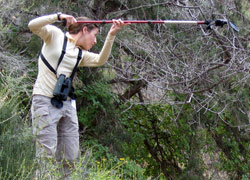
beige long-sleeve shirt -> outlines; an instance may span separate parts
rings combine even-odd
[[[35,34],[42,38],[44,42],[42,49],[42,53],[51,66],[56,69],[59,58],[61,54],[64,40],[64,33],[58,28],[52,24],[57,21],[57,14],[53,14],[36,18],[30,21],[28,25],[31,31]],[[33,95],[43,95],[49,97],[53,97],[53,92],[57,79],[54,73],[50,71],[46,65],[43,62],[39,55],[38,66],[38,75],[33,90]],[[102,49],[99,54],[92,53],[82,49],[82,58],[79,64],[79,66],[97,67],[103,65],[108,60],[115,37],[108,34]],[[63,74],[69,77],[71,74],[76,63],[78,54],[79,51],[75,41],[67,31],[66,35],[68,39],[66,49],[66,53],[57,71],[57,75]]]

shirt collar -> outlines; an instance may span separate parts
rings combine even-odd
[[[71,36],[69,32],[66,32],[66,36],[70,42],[71,41],[75,46],[76,47],[81,48],[83,50],[80,46],[76,46],[76,40]]]
[[[66,32],[66,36],[68,39],[69,40],[75,44],[76,44],[76,40],[71,36],[69,32]]]

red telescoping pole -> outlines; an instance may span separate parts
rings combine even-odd
[[[209,20],[203,21],[185,20],[123,20],[124,23],[136,24],[184,24],[199,25],[204,24],[208,26],[207,28],[210,29],[212,25],[223,27],[223,25],[228,24],[234,31],[239,32],[239,30],[236,25],[229,21],[224,19],[218,19],[213,21]],[[104,24],[113,23],[113,21],[111,20],[86,20],[82,21],[77,21],[77,23],[87,23]],[[64,24],[66,24],[65,21]]]
[[[152,24],[150,23],[155,24],[206,24],[206,21],[195,21],[179,20],[123,20],[124,23],[137,24]],[[77,21],[77,23],[89,23],[102,24],[106,24],[113,23],[113,21],[111,20],[85,20],[83,21]]]

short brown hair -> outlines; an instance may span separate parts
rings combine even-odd
[[[82,30],[84,26],[86,26],[89,32],[95,28],[99,28],[100,27],[96,24],[84,23],[74,23],[76,24],[71,24],[68,28],[68,32],[71,34],[76,34]],[[90,18],[86,17],[77,17],[76,20],[78,21],[91,20]]]

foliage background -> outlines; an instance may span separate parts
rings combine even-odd
[[[250,49],[249,37],[250,3],[246,0],[231,0],[227,1],[211,0],[207,1],[181,0],[145,0],[141,1],[127,0],[56,1],[18,0],[0,0],[0,6],[0,119],[0,175],[2,179],[31,178],[35,169],[34,160],[34,138],[31,133],[30,110],[32,87],[37,74],[37,59],[43,42],[29,31],[27,25],[30,20],[36,17],[61,11],[75,16],[86,16],[96,19],[111,19],[115,18],[130,19],[170,19],[185,20],[230,19],[241,29],[237,34],[227,26],[220,28],[213,26],[210,31],[204,26],[176,25],[130,25],[117,35],[110,59],[105,66],[97,68],[82,68],[78,70],[75,84],[77,91],[77,106],[80,125],[82,161],[86,166],[78,166],[75,176],[79,178],[105,179],[109,178],[135,179],[249,179],[249,119],[250,115],[249,90]],[[101,26],[98,43],[91,51],[98,53],[101,49],[110,25]],[[59,22],[54,24],[64,29]]]

